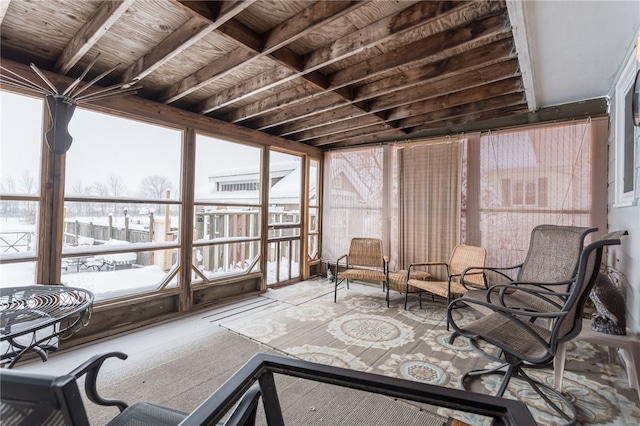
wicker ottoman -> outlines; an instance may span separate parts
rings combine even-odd
[[[395,272],[389,272],[389,287],[388,291],[393,290],[403,293],[407,292],[407,270],[402,270]],[[411,279],[427,281],[433,276],[427,272],[418,270],[414,270],[411,274]],[[425,291],[417,287],[409,285],[408,293],[421,293]],[[420,309],[421,307],[421,299],[420,301]],[[405,302],[405,310],[406,308],[406,300]]]

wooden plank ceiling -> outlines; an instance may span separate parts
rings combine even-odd
[[[259,0],[214,2],[162,0],[89,1],[39,1],[11,0],[0,7],[2,59],[35,64],[42,69],[75,78],[100,54],[85,81],[115,67],[105,83],[114,84],[136,80],[143,86],[138,96],[322,149],[413,139],[427,133],[468,122],[474,122],[528,111],[505,1],[347,1]]]

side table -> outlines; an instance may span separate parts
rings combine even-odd
[[[640,387],[638,383],[638,372],[640,372],[640,340],[638,335],[632,333],[628,330],[626,335],[613,335],[599,332],[592,330],[590,320],[583,319],[582,329],[579,335],[573,339],[577,341],[583,341],[598,345],[605,345],[610,347],[610,356],[611,354],[611,349],[616,348],[622,349],[623,359],[625,364],[629,387],[636,390],[640,400]],[[561,390],[562,386],[564,366],[565,362],[566,344],[562,344],[558,346],[558,350],[554,360],[554,386],[556,390]]]

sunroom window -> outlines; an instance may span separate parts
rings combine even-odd
[[[69,127],[73,142],[66,156],[65,198],[62,249],[62,283],[69,286],[84,288],[94,293],[97,302],[137,294],[155,292],[178,287],[180,206],[182,131],[78,108]]]

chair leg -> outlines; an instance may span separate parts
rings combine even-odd
[[[386,300],[387,308],[389,308],[390,294],[389,295],[390,291],[388,284],[387,283],[385,287],[385,283],[383,283],[383,290],[386,286]]]
[[[566,346],[566,342],[562,342],[558,344],[556,353],[554,359],[553,363],[554,369],[554,388],[558,391],[562,391],[563,378],[563,374],[565,366]]]
[[[469,390],[470,381],[476,379],[485,374],[496,374],[503,375],[504,377],[495,396],[502,397],[512,379],[519,379],[527,382],[536,393],[544,400],[547,405],[567,422],[562,426],[575,425],[577,421],[577,412],[574,405],[558,390],[532,378],[524,372],[522,363],[516,359],[505,354],[507,362],[499,366],[482,370],[474,370],[466,373],[461,377],[462,386],[465,390]],[[558,402],[554,402],[549,396],[550,393]],[[506,371],[502,370],[506,367]]]

